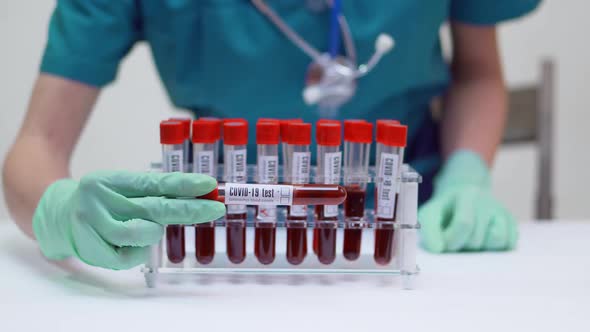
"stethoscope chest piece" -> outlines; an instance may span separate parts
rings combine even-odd
[[[386,53],[390,52],[394,45],[394,40],[390,35],[383,33],[378,36],[375,42],[375,51],[367,63],[360,66],[356,64],[356,51],[351,33],[345,17],[339,12],[340,5],[338,0],[332,4],[332,19],[340,28],[340,34],[335,27],[331,35],[337,41],[342,34],[347,57],[337,55],[337,45],[333,47],[330,53],[322,53],[316,49],[292,29],[269,7],[265,4],[264,0],[251,0],[254,6],[272,22],[293,44],[297,46],[312,59],[312,64],[308,67],[303,95],[304,102],[308,105],[318,105],[320,109],[329,110],[336,110],[350,100],[354,96],[358,79],[368,74]],[[329,7],[330,3],[326,0],[306,0],[308,8],[315,8],[321,11],[325,5]]]
[[[303,98],[306,104],[311,105],[317,105],[323,109],[336,109],[348,102],[355,94],[356,90],[356,68],[355,64],[345,57],[339,56],[334,59],[328,54],[324,52],[317,60],[312,62],[309,66],[306,75],[306,86],[303,92]]]

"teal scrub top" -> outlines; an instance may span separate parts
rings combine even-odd
[[[137,42],[144,41],[149,43],[158,72],[173,104],[180,108],[194,110],[198,116],[213,116],[226,118],[243,117],[250,121],[250,142],[254,142],[253,125],[257,118],[301,118],[313,124],[320,116],[316,109],[305,105],[302,98],[306,70],[311,60],[287,39],[247,0],[58,0],[50,23],[48,40],[40,71],[99,87],[105,86],[115,80],[119,64]],[[367,61],[374,51],[375,38],[383,31],[392,35],[397,43],[394,51],[384,57],[376,69],[358,82],[357,95],[341,109],[339,118],[362,118],[373,121],[379,118],[396,118],[410,127],[409,140],[411,145],[421,124],[429,117],[428,104],[433,97],[442,94],[450,81],[449,69],[443,58],[438,30],[445,21],[453,20],[475,25],[491,25],[523,15],[536,7],[541,0],[343,0],[342,11],[347,18],[356,45],[359,63]],[[306,8],[304,0],[266,0],[268,4],[297,32],[318,49],[325,50],[328,45],[330,11],[314,12]],[[436,164],[437,156],[424,156],[424,163],[414,160],[421,172],[426,172]]]

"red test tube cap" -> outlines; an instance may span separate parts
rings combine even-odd
[[[264,122],[273,122],[280,123],[280,120],[272,118],[259,118],[257,121],[257,123]]]
[[[273,145],[279,144],[280,136],[280,126],[278,121],[259,121],[256,126],[256,144],[260,144]]]
[[[373,124],[363,120],[344,120],[344,137],[345,141],[356,143],[371,143],[373,134]]]
[[[242,118],[225,118],[227,119],[223,119],[223,123],[233,122],[237,122],[248,123],[248,121],[246,119]]]
[[[209,144],[214,143],[220,139],[221,133],[221,128],[219,123],[213,121],[201,120],[195,120],[192,124],[192,143],[200,143]]]
[[[388,146],[399,147],[405,147],[407,144],[407,126],[396,123],[383,123],[385,124],[378,125],[377,142]]]
[[[341,122],[342,121],[331,119],[319,119],[316,123],[316,125],[322,123],[336,123],[340,124]]]
[[[177,121],[182,123],[183,127],[183,134],[185,137],[185,139],[189,139],[191,135],[191,125],[192,119],[190,118],[169,118],[169,120],[173,121]]]
[[[282,141],[286,143],[288,143],[288,125],[293,122],[296,123],[301,123],[304,121],[301,119],[286,119],[284,120],[279,120],[280,126],[280,136]]]
[[[401,124],[398,120],[388,119],[379,119],[375,122],[377,123],[377,127],[379,127],[380,126],[378,125],[391,123],[396,124]]]
[[[161,144],[172,145],[183,144],[185,140],[185,129],[183,123],[179,121],[167,120],[160,122],[160,140]]]
[[[289,122],[287,130],[287,143],[294,145],[311,145],[311,124],[307,123],[299,122]]]
[[[332,120],[328,121],[319,120],[316,125],[316,140],[318,145],[327,146],[339,146],[341,143],[341,125],[339,121]]]
[[[399,121],[391,119],[378,119],[376,122],[376,141],[382,143],[383,139],[382,134],[386,131],[385,128],[386,128],[388,124],[395,124],[399,125],[400,123]]]
[[[220,138],[221,138],[223,126],[223,120],[219,119],[221,118],[211,117],[202,117],[197,120],[202,121],[206,121],[215,123],[218,128],[220,134]]]
[[[223,134],[224,144],[229,145],[246,145],[248,141],[248,126],[247,122],[243,121],[233,122],[228,121],[224,122],[223,129]]]

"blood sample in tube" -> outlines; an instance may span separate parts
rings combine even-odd
[[[307,254],[307,228],[305,222],[295,222],[290,224],[287,228],[287,250],[286,254],[287,260],[290,264],[295,265],[301,264],[304,260]]]
[[[260,263],[267,265],[272,263],[275,259],[276,247],[276,225],[269,223],[261,223],[256,226],[255,231],[255,255]]]
[[[330,223],[328,224],[319,222],[321,223],[314,229],[315,234],[313,235],[317,237],[317,252],[318,260],[323,264],[331,264],[335,261],[336,257],[337,224]]]
[[[347,191],[347,198],[344,204],[345,222],[343,252],[344,257],[349,260],[356,260],[360,255],[362,236],[362,229],[364,226],[364,220],[365,200],[368,177],[370,146],[372,142],[372,124],[362,120],[345,120],[344,125],[344,181]]]
[[[394,253],[394,238],[395,232],[393,224],[384,223],[376,225],[375,232],[375,241],[374,258],[375,262],[381,265],[386,265],[390,263],[393,257]]]
[[[170,262],[175,263],[180,263],[184,260],[185,256],[185,233],[184,226],[180,225],[168,225],[166,228],[166,233],[167,255]]]
[[[193,167],[193,172],[208,175],[217,179],[218,157],[218,146],[221,136],[220,121],[198,120],[194,120],[192,126],[193,158],[194,158]],[[195,254],[197,261],[201,264],[210,264],[214,258],[215,252],[215,222],[209,222],[195,225]]]
[[[407,135],[407,127],[402,125],[398,122],[384,121],[377,121],[377,143],[376,166],[377,174],[375,204],[376,221],[375,228],[375,245],[374,256],[375,262],[381,265],[386,265],[390,263],[394,254],[395,219],[397,214],[397,205],[399,194],[401,178],[401,166],[403,163],[404,149],[406,145]]]
[[[212,262],[214,258],[215,254],[215,225],[213,221],[208,223],[199,224],[195,225],[195,254],[197,261],[201,264],[208,264]]]
[[[290,183],[297,184],[304,184],[309,183],[310,179],[311,159],[310,147],[311,141],[311,124],[306,123],[290,122],[287,129],[288,137],[288,162],[291,168],[290,175]],[[287,233],[287,261],[294,265],[302,263],[307,253],[307,218],[308,216],[307,205],[291,205],[287,210],[287,219],[286,223]]]
[[[302,205],[337,205],[341,204],[346,200],[347,194],[346,189],[342,186],[338,185],[318,184],[269,184],[219,183],[215,193],[205,195],[210,199],[215,199],[229,206],[236,205],[270,205],[279,206]]]
[[[229,261],[235,264],[240,264],[245,260],[246,256],[246,239],[245,224],[243,220],[227,220],[226,225],[226,241],[227,245],[226,248],[227,254]]]
[[[246,147],[248,138],[248,126],[247,122],[240,120],[234,121],[225,121],[223,126],[224,148],[224,179],[226,182],[239,183],[246,183],[247,179],[247,151]],[[246,229],[247,207],[246,203],[236,205],[228,205],[226,216],[227,225],[226,226],[227,254],[230,261],[236,264],[242,263],[246,256]]]
[[[316,183],[333,184],[340,184],[342,157],[342,153],[340,149],[341,141],[341,125],[339,121],[331,120],[320,120],[316,125],[317,159]],[[336,237],[338,225],[338,205],[325,205],[315,207],[316,223],[314,229],[313,248],[314,252],[318,257],[319,261],[324,264],[330,264],[335,260],[336,244]]]
[[[279,163],[278,152],[278,146],[280,137],[280,127],[278,121],[270,120],[258,121],[256,128],[257,158],[257,182],[261,184],[278,184],[278,167]],[[277,209],[275,205],[261,205],[256,207],[255,236],[255,255],[260,263],[265,264],[269,264],[273,262],[275,257],[275,247],[276,227]]]
[[[347,195],[347,199],[344,204],[345,216],[348,220],[353,221],[357,221],[361,220],[364,216],[366,195],[366,190],[362,189],[363,188],[356,184],[353,184],[346,186]]]
[[[335,120],[319,120],[316,126],[317,160],[316,183],[332,184],[336,184],[340,183],[342,158],[342,153],[340,149],[341,141],[341,125],[339,121]],[[333,221],[338,221],[338,206],[316,206],[316,216],[318,220]]]
[[[160,139],[162,147],[163,172],[183,172],[185,169],[185,160],[186,156],[185,145],[186,138],[187,133],[182,122],[178,121],[162,121],[160,124]],[[185,243],[184,226],[180,225],[170,225],[166,227],[166,250],[169,261],[176,263],[181,263],[185,257]]]

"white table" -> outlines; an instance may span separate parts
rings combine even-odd
[[[217,279],[205,285],[193,284],[166,285],[155,289],[146,289],[142,273],[137,270],[116,272],[88,267],[76,261],[55,264],[44,260],[35,245],[10,224],[0,225],[0,331],[26,330],[43,331],[199,331],[347,331],[536,331],[590,331],[590,222],[557,222],[548,224],[522,223],[520,247],[514,252],[498,253],[432,255],[420,252],[418,258],[422,271],[416,290],[404,291],[375,277],[338,277],[318,281],[318,277],[310,277],[295,285],[277,276],[263,282],[251,276],[235,280]]]

